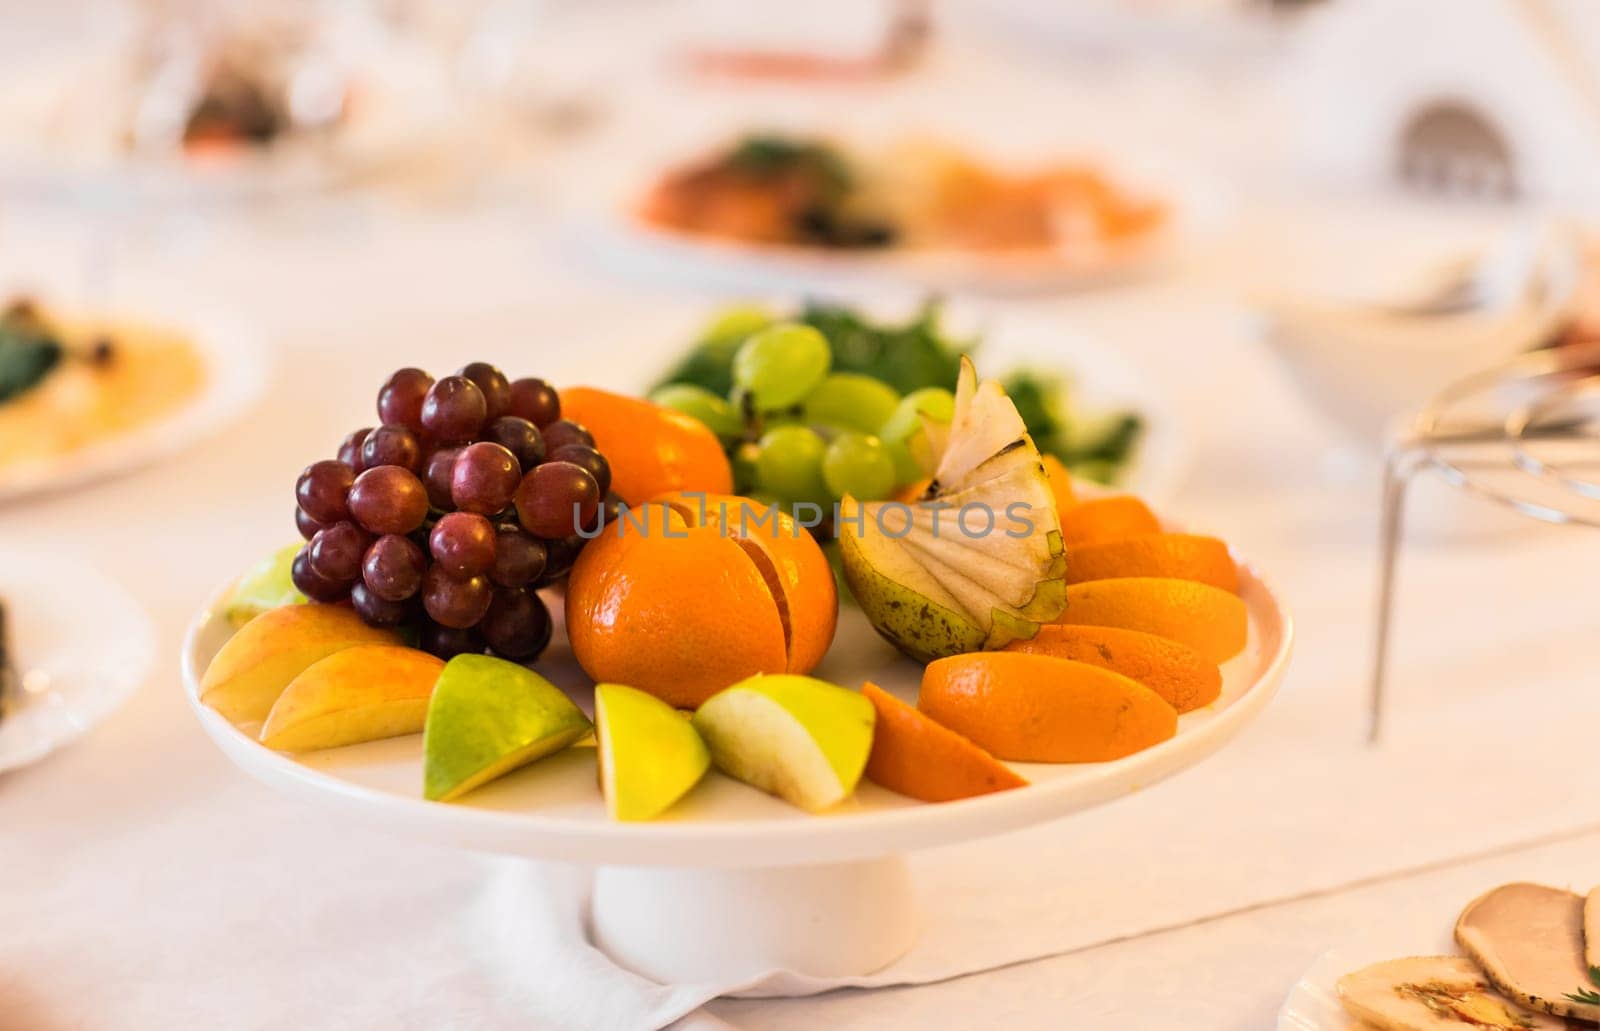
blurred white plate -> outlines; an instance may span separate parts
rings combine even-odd
[[[7,609],[10,645],[24,687],[0,721],[0,772],[32,763],[82,736],[117,710],[148,677],[154,657],[154,630],[141,608],[125,590],[82,562],[59,554],[47,556],[0,549],[0,597]]]
[[[76,450],[37,461],[0,467],[0,504],[28,495],[90,484],[140,468],[209,438],[247,411],[259,397],[270,374],[270,362],[254,335],[226,317],[204,313],[150,316],[131,313],[125,318],[120,314],[105,319],[114,326],[118,321],[169,328],[182,332],[199,353],[205,365],[205,381],[197,395],[162,418]],[[80,315],[67,306],[59,306],[75,319]],[[45,310],[54,307],[46,297]]]
[[[106,117],[112,108],[100,91],[127,88],[111,71],[76,55],[69,59],[45,58],[19,67],[0,90],[0,180],[16,191],[129,207],[287,198],[327,192],[354,183],[398,175],[423,164],[460,133],[435,81],[419,72],[396,83],[393,77],[358,81],[363,101],[360,112],[325,135],[292,132],[265,146],[244,146],[228,155],[198,156],[175,147],[170,153],[138,153],[123,148],[118,141],[127,128]],[[100,61],[116,61],[114,52]]]
[[[1162,226],[1138,237],[1093,251],[1043,248],[1009,251],[897,248],[857,250],[745,242],[673,229],[644,220],[637,206],[660,171],[682,162],[668,158],[644,159],[649,177],[620,175],[607,184],[603,173],[588,197],[574,197],[575,208],[583,213],[578,230],[583,245],[598,248],[609,262],[634,264],[640,274],[719,284],[746,290],[788,290],[819,285],[900,285],[935,290],[1011,294],[1087,290],[1159,275],[1175,265],[1186,243],[1220,216],[1220,200],[1183,184],[1165,168],[1135,169],[1137,162],[1082,156],[1092,166],[1116,169],[1117,181],[1169,205],[1169,217]]]
[[[1337,983],[1344,975],[1379,962],[1413,956],[1457,955],[1458,951],[1446,932],[1430,944],[1426,934],[1393,941],[1375,940],[1324,952],[1293,987],[1278,1014],[1277,1031],[1351,1031],[1361,1025],[1345,1011],[1338,998]]]
[[[1550,340],[1570,316],[1582,271],[1576,236],[1566,227],[1521,219],[1395,208],[1390,222],[1383,217],[1390,209],[1352,210],[1336,228],[1326,213],[1296,219],[1298,235],[1265,241],[1246,274],[1255,311],[1252,328],[1277,357],[1306,400],[1343,431],[1350,442],[1375,455],[1385,440],[1384,428],[1392,419],[1412,413],[1449,382]],[[1475,305],[1444,313],[1416,314],[1404,309],[1428,293],[1445,263],[1481,263],[1482,276],[1494,275],[1494,290]]]
[[[623,211],[601,232],[614,238],[620,247],[634,248],[639,259],[697,273],[704,278],[768,288],[822,281],[907,283],[940,290],[966,290],[996,293],[1019,293],[1092,289],[1155,275],[1170,265],[1176,254],[1176,231],[1171,227],[1092,256],[1044,249],[1011,252],[898,249],[871,251],[833,250],[795,245],[761,245],[672,230],[643,221]]]

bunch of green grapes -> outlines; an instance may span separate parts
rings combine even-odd
[[[947,422],[953,413],[953,394],[941,388],[920,389],[902,397],[893,387],[870,375],[832,370],[832,348],[819,330],[802,324],[779,323],[754,331],[738,347],[731,362],[732,388],[726,398],[700,386],[678,382],[661,387],[651,395],[653,401],[693,416],[718,435],[730,451],[738,492],[784,504],[811,503],[830,513],[835,502],[848,493],[859,500],[884,499],[927,475],[913,453],[922,415]]]

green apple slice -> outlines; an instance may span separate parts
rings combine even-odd
[[[295,588],[291,576],[291,565],[304,544],[296,543],[284,547],[252,567],[235,585],[224,602],[224,611],[230,623],[238,628],[265,611],[289,605],[306,603],[308,599]]]
[[[716,694],[701,705],[692,722],[703,738],[717,767],[732,776],[808,811],[818,812],[838,804],[853,792],[870,753],[875,715],[871,702],[859,693],[810,677],[783,674],[753,676]]]
[[[704,741],[685,715],[651,694],[619,684],[601,683],[595,688],[595,717],[602,789],[611,817],[621,820],[649,820],[664,812],[698,783],[710,765],[710,755]]]
[[[436,801],[451,801],[488,782],[574,743],[592,730],[591,722],[565,694],[543,677],[515,663],[483,655],[460,655],[447,662],[434,688],[424,727],[424,797]]]

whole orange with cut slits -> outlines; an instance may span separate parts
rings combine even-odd
[[[562,416],[587,428],[610,466],[612,477],[611,489],[628,502],[636,505],[667,491],[691,490],[725,494],[732,490],[732,469],[718,439],[707,427],[689,415],[641,399],[581,386],[559,390]]]
[[[767,547],[710,519],[685,518],[685,506],[656,501],[632,509],[584,547],[568,578],[565,603],[567,633],[575,658],[593,680],[629,684],[679,707],[692,709],[723,688],[756,673],[809,673],[832,641],[838,601],[831,570],[816,544],[803,531],[795,544]],[[814,562],[805,552],[807,547],[816,551]]]
[[[731,494],[672,492],[656,498],[672,507],[688,524],[715,526],[741,546],[762,571],[777,602],[788,645],[790,673],[805,673],[816,667],[830,646],[836,630],[838,607],[838,587],[830,563],[815,539],[785,510]]]

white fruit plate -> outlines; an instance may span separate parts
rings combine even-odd
[[[1247,650],[1225,665],[1222,696],[1212,706],[1181,716],[1177,737],[1120,761],[1091,764],[1013,764],[1031,784],[1023,788],[951,803],[923,804],[863,781],[854,798],[823,815],[810,815],[714,771],[660,821],[622,824],[608,817],[599,791],[594,748],[574,747],[502,778],[449,805],[422,800],[421,735],[298,755],[274,752],[199,701],[199,677],[232,630],[213,601],[191,625],[182,656],[187,697],[207,733],[232,760],[257,778],[356,823],[440,845],[599,866],[590,916],[595,940],[623,965],[665,981],[710,980],[782,968],[822,977],[868,973],[904,954],[915,938],[914,902],[901,853],[1026,827],[1126,796],[1207,758],[1260,713],[1275,693],[1287,664],[1292,638],[1291,618],[1255,569],[1241,562],[1241,593],[1250,613]],[[916,697],[921,669],[878,638],[857,608],[845,600],[834,645],[816,675],[849,686],[870,679],[908,701]],[[558,633],[539,670],[591,709],[590,687]]]

